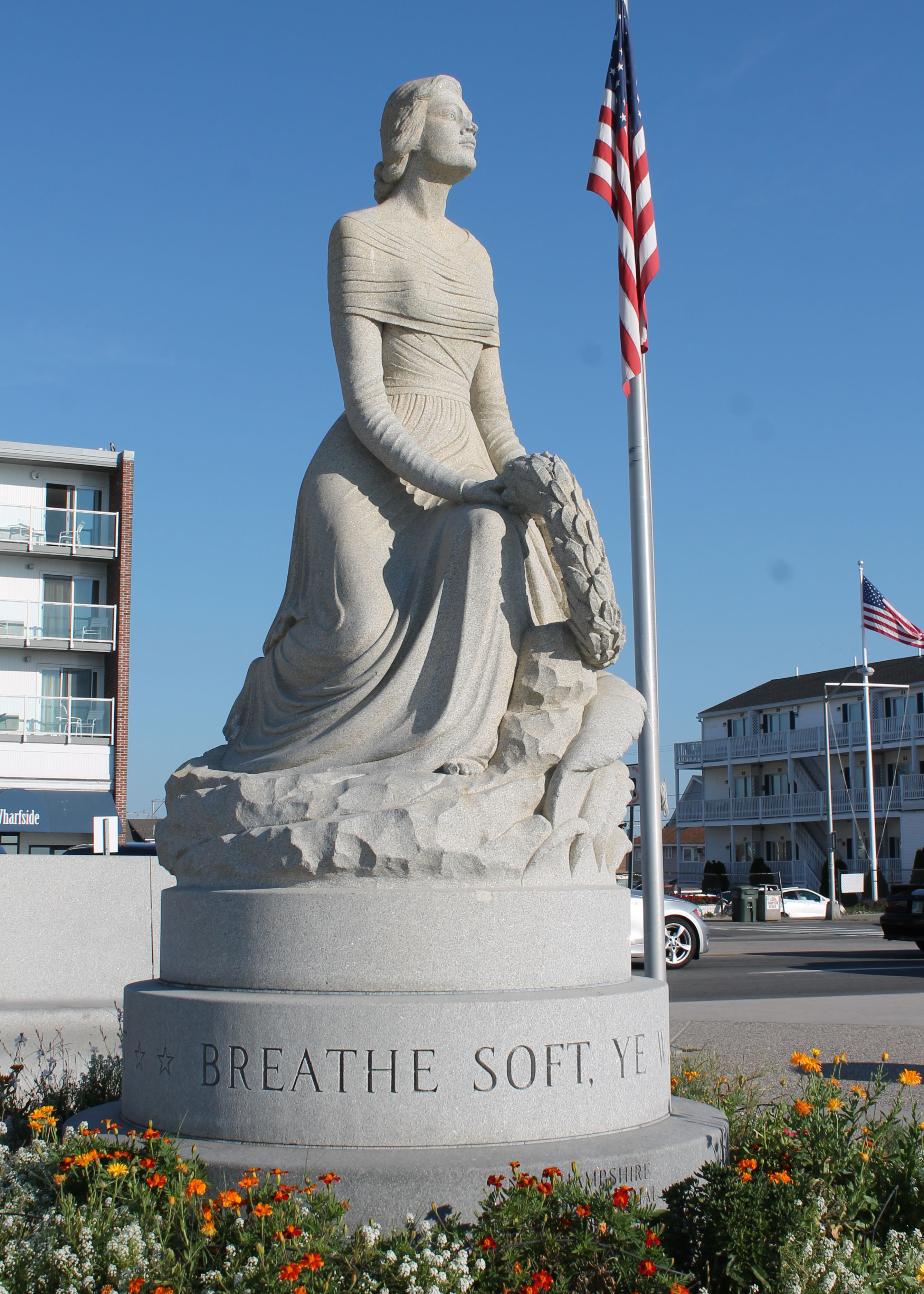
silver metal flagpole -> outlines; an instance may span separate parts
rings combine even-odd
[[[642,847],[644,962],[646,976],[666,981],[663,865],[659,755],[658,668],[652,500],[647,397],[646,363],[643,355],[640,375],[631,381],[628,399],[628,456],[636,686],[643,696],[647,707],[646,719],[638,744],[639,769],[638,790]]]
[[[870,892],[873,903],[878,900],[878,856],[876,832],[871,713],[869,678],[872,672],[869,667],[866,640],[866,634],[863,611],[863,592],[864,564],[861,559],[858,563],[860,590],[860,615],[864,712],[866,753],[866,776],[868,807],[868,825],[869,841],[867,850],[870,870]]]
[[[627,406],[630,522],[633,596],[633,629],[635,653],[635,682],[646,703],[646,720],[638,742],[639,777],[637,787],[642,854],[644,963],[646,977],[666,981],[664,910],[664,889],[659,752],[659,708],[654,549],[646,363],[642,353],[640,373],[630,384]],[[619,20],[619,0],[614,5],[617,27]],[[628,14],[629,0],[624,3]]]

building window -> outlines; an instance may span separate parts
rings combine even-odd
[[[762,733],[771,733],[787,730],[790,726],[789,718],[788,714],[774,713],[766,713],[761,716],[761,729]]]
[[[2,833],[0,836],[0,853],[7,854],[14,854],[20,852],[19,847],[20,837],[18,833]]]
[[[765,857],[765,862],[778,862],[778,853],[777,842],[773,840],[767,840],[764,845]]]
[[[858,722],[862,720],[862,701],[852,701],[841,704],[841,709],[842,723]]]
[[[893,835],[889,835],[888,840],[888,856],[891,861],[900,858],[900,838]]]
[[[734,798],[738,799],[749,797],[754,794],[754,780],[751,776],[745,775],[739,775],[734,777]]]
[[[763,780],[763,794],[766,796],[774,796],[788,794],[788,781],[785,773],[775,773],[773,774],[765,774]]]
[[[727,733],[729,737],[743,737],[747,735],[747,720],[743,717],[738,717],[727,721]]]
[[[38,844],[28,846],[28,853],[31,855],[58,855],[65,854],[67,850],[70,846],[64,845],[48,845]]]
[[[102,490],[50,483],[45,486],[45,532],[47,542],[51,544],[65,542],[100,542],[92,532],[98,525],[98,518],[91,514],[98,514],[102,508]]]
[[[916,695],[916,712],[919,714],[924,714],[924,692],[918,692]]]
[[[853,848],[853,840],[851,836],[844,839],[844,852],[846,860],[851,861],[853,860],[854,853]]]
[[[884,700],[884,715],[886,719],[899,719],[903,718],[906,706],[906,699],[904,695],[894,697],[886,697]]]

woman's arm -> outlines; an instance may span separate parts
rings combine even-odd
[[[472,381],[471,398],[473,414],[495,469],[499,472],[513,459],[525,455],[527,451],[520,441],[512,424],[506,400],[501,372],[498,347],[490,346],[483,349]]]
[[[393,413],[385,390],[383,378],[381,325],[361,315],[346,315],[332,321],[332,331],[346,414],[352,430],[362,444],[394,474],[415,487],[454,501],[461,501],[465,496],[466,481],[462,476],[426,452]]]

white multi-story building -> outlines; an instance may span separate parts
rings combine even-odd
[[[681,770],[695,770],[702,781],[701,797],[685,795],[678,802],[679,824],[702,824],[705,831],[705,858],[724,862],[733,881],[746,879],[752,858],[760,857],[787,882],[818,887],[826,863],[827,825],[824,714],[824,683],[844,681],[844,687],[829,699],[832,799],[838,856],[851,871],[865,870],[868,821],[865,724],[856,668],[841,667],[812,674],[773,679],[701,711],[701,739],[675,745],[675,768],[678,785]],[[917,850],[924,847],[924,659],[918,655],[874,663],[872,682],[878,685],[872,692],[873,788],[880,867],[887,880],[901,880],[909,874]]]
[[[133,465],[132,453],[0,441],[0,852],[50,853],[91,839],[94,816],[125,816]]]

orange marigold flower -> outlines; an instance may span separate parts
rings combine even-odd
[[[259,1176],[254,1173],[247,1173],[240,1179],[238,1185],[245,1190],[259,1185]]]
[[[795,1114],[802,1116],[807,1116],[813,1111],[813,1105],[809,1102],[803,1099],[797,1099],[794,1103],[793,1107]]]
[[[153,1294],[174,1294],[174,1290],[172,1286],[158,1285],[154,1289]]]
[[[114,1287],[110,1284],[106,1284],[101,1287],[100,1294],[115,1294]]]
[[[658,1247],[662,1244],[656,1232],[649,1228],[645,1233],[645,1244],[646,1248]]]
[[[53,1175],[53,1181],[57,1184],[63,1183],[66,1179],[66,1173],[57,1173]]]
[[[820,1075],[822,1072],[822,1068],[818,1060],[813,1057],[806,1057],[799,1063],[799,1068],[803,1073]]]
[[[496,1250],[497,1246],[496,1242],[491,1235],[486,1235],[478,1242],[481,1249],[485,1251],[489,1251]]]
[[[144,1279],[140,1277],[135,1277],[130,1280],[128,1288],[129,1290],[129,1294],[139,1294],[144,1285]]]
[[[156,1159],[149,1157],[143,1157],[138,1160],[139,1166],[145,1169],[148,1169],[156,1167]]]
[[[863,1162],[868,1162],[870,1157],[869,1153],[865,1150],[861,1150],[857,1152],[859,1156]]]
[[[621,1186],[613,1191],[612,1202],[615,1208],[619,1209],[623,1209],[627,1208],[631,1200],[631,1189],[626,1186]]]
[[[509,1167],[514,1170],[518,1169],[520,1166],[520,1161],[516,1160],[512,1160],[514,1161],[509,1161]]]
[[[558,1167],[550,1166],[543,1169],[541,1176],[544,1178],[551,1179],[562,1176],[561,1170]]]
[[[327,1172],[319,1176],[318,1180],[323,1184],[329,1186],[342,1180],[337,1174],[331,1172]]]
[[[201,1196],[205,1194],[207,1188],[205,1180],[193,1176],[187,1184],[185,1188],[186,1197]]]
[[[167,1179],[165,1174],[161,1173],[152,1173],[146,1179],[146,1184],[153,1189],[161,1189],[166,1186]]]
[[[791,1053],[790,1062],[793,1066],[799,1066],[806,1057],[806,1053],[796,1050]]]
[[[747,1170],[755,1170],[758,1166],[757,1158],[749,1157],[740,1159],[737,1163],[737,1167]]]
[[[671,1090],[672,1092],[676,1090],[679,1084],[679,1078],[676,1076],[671,1076],[670,1082]]]
[[[302,1234],[302,1229],[294,1224],[290,1224],[285,1227],[283,1235],[288,1239],[294,1239],[300,1237]]]
[[[578,1217],[585,1218],[589,1217],[591,1212],[590,1207],[584,1204],[580,1204],[576,1206],[575,1211]]]
[[[100,1158],[98,1151],[94,1149],[88,1152],[83,1153],[74,1157],[74,1163],[79,1166],[84,1167],[88,1166],[92,1163]]]
[[[537,1191],[544,1196],[550,1196],[553,1192],[553,1183],[549,1182],[537,1182],[536,1187]]]
[[[541,1291],[545,1291],[551,1289],[554,1283],[554,1278],[547,1270],[543,1268],[534,1273],[532,1277],[531,1284],[532,1288],[537,1294]]]
[[[216,1235],[216,1228],[214,1222],[210,1221],[204,1221],[201,1228],[202,1235],[203,1234],[210,1237]]]
[[[260,1202],[253,1206],[252,1212],[255,1217],[266,1217],[271,1215],[273,1211],[272,1206],[269,1204]]]
[[[644,1259],[639,1263],[638,1270],[638,1274],[647,1277],[654,1276],[657,1272],[657,1265],[650,1259]]]
[[[608,1225],[605,1221],[601,1221],[598,1225],[598,1231],[600,1235],[605,1235],[608,1229]]]
[[[776,1184],[791,1184],[793,1180],[787,1170],[781,1170],[768,1173],[769,1181]]]
[[[905,1068],[899,1073],[898,1078],[899,1083],[905,1086],[919,1086],[922,1082],[922,1077],[920,1072],[909,1068]]]
[[[312,1272],[317,1271],[324,1267],[325,1261],[320,1253],[316,1252],[310,1252],[302,1256],[301,1262]]]
[[[675,1282],[670,1285],[669,1294],[689,1294],[689,1288],[679,1282]]]
[[[881,1054],[881,1058],[882,1062],[887,1062],[890,1058],[890,1053],[887,1051],[883,1051]]]
[[[496,1174],[487,1177],[487,1185],[496,1189],[500,1189],[505,1181],[505,1174]]]
[[[859,1098],[864,1099],[868,1097],[868,1092],[866,1088],[858,1083],[851,1086],[850,1091]]]
[[[142,1134],[145,1140],[153,1140],[161,1138],[161,1132],[155,1129],[149,1124],[148,1128]]]
[[[280,1269],[278,1274],[280,1281],[287,1281],[296,1282],[301,1275],[302,1267],[299,1262],[291,1262],[283,1265]]]
[[[239,1207],[244,1202],[238,1191],[232,1189],[218,1192],[216,1199],[219,1207],[227,1209]]]
[[[738,1176],[741,1181],[746,1183],[752,1181],[752,1173],[749,1171],[737,1169]]]
[[[829,1111],[836,1111],[842,1107],[842,1103],[840,1099],[836,1097],[832,1097],[827,1101],[826,1106]]]
[[[683,1070],[683,1077],[689,1081],[692,1081],[700,1076],[700,1072],[694,1069]]]
[[[841,1079],[831,1076],[827,1081],[829,1086],[836,1088],[840,1088],[842,1085]]]

